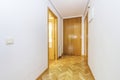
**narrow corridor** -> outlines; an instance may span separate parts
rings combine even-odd
[[[37,80],[94,80],[94,79],[86,62],[86,59],[84,57],[76,56],[65,56],[56,61],[51,63],[49,67],[49,70],[44,73],[40,79]]]

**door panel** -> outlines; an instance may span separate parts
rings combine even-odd
[[[49,9],[48,10],[48,28],[49,34],[48,38],[49,42],[49,45],[48,52],[49,50],[48,54],[49,52],[48,56],[49,54],[49,59],[48,59],[50,63],[51,59],[53,62],[53,60],[57,60],[58,56],[58,25],[57,27],[58,23],[58,20],[55,14]]]
[[[64,54],[71,55],[81,55],[81,18],[73,18],[69,19],[64,19]]]
[[[55,38],[54,33],[54,19],[49,19],[49,58],[50,60],[54,60],[55,59],[55,55],[54,54],[55,49],[54,46],[55,48],[54,43],[55,45],[54,40],[54,36]]]
[[[76,55],[80,55],[81,51],[81,33],[80,35],[81,31],[81,25],[80,18],[78,18],[73,21],[76,22],[72,24],[74,24],[74,34],[73,32],[74,36],[73,44],[74,46],[74,52],[72,52]]]

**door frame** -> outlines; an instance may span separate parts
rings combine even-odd
[[[89,30],[88,23],[89,25],[88,18],[88,12],[87,12],[84,19],[84,56],[86,59],[88,64],[88,41],[89,43],[88,38],[88,34],[89,36],[88,31]]]
[[[54,37],[55,35],[54,42],[54,60],[57,60],[58,58],[58,18],[57,17],[49,7],[47,10],[47,16],[48,14],[47,21],[48,19],[47,24],[48,31],[47,29],[48,35],[48,68],[49,66],[49,13],[50,13],[54,16],[55,20],[54,27],[55,25],[54,34],[55,32]]]

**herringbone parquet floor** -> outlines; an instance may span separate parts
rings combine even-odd
[[[86,59],[84,57],[76,56],[65,56],[60,59],[51,63],[48,71],[44,74],[43,74],[41,78],[37,80],[94,80],[93,76],[92,75],[86,62]]]

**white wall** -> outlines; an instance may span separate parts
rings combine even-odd
[[[62,26],[58,28],[58,35],[59,33],[58,39],[58,43],[59,41],[58,46],[58,53],[59,55],[57,56],[62,56],[63,52],[63,19],[61,19],[59,25]]]
[[[47,23],[47,8],[48,4],[50,6],[51,4],[46,0],[1,0],[0,3],[0,80],[34,80],[48,67],[47,63],[48,63],[47,57],[48,59],[48,44],[47,40],[48,36],[47,31],[48,30]],[[8,39],[12,39],[14,40],[14,44],[12,45],[6,45],[6,40]],[[62,26],[59,25],[60,29],[62,29]],[[59,20],[61,20],[59,16]],[[59,45],[60,47],[63,45]],[[59,23],[60,24],[62,22],[59,22]]]
[[[84,47],[85,46],[84,41],[85,40],[84,35],[84,16],[82,16],[82,36],[81,34],[82,42],[82,55],[84,56],[85,55],[84,50],[85,50]]]
[[[118,0],[95,0],[94,6],[95,10],[94,14],[95,12],[94,18],[89,24],[89,56],[88,54],[89,60],[89,64],[92,71],[95,77],[95,80],[120,80],[120,47],[120,9],[119,11],[120,5],[120,1]]]

